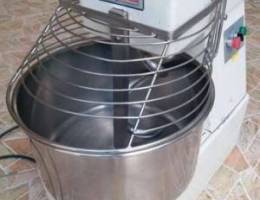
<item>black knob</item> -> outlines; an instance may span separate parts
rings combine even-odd
[[[240,39],[243,43],[244,41],[244,35],[242,33],[238,33],[237,35]]]

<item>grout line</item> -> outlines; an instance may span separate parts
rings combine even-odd
[[[255,85],[253,84],[249,84],[251,83],[247,82],[247,86],[252,87],[250,90],[249,88],[247,92],[250,93],[254,92],[260,85],[259,83]],[[251,95],[250,98],[251,100]]]
[[[34,176],[36,177],[30,177],[28,181],[28,179],[21,181],[19,182],[21,183],[15,183],[17,182],[13,183],[17,185],[12,185],[8,187],[3,191],[0,192],[0,194],[10,190],[12,190],[24,185],[28,185],[29,187],[29,182],[30,182],[34,179],[38,177],[39,176]]]
[[[248,199],[248,200],[252,200],[252,199],[249,194],[242,180],[241,183],[240,183],[242,187],[242,188],[244,191],[244,192],[246,195]]]
[[[13,140],[17,140],[26,139],[29,137],[27,135],[21,136],[23,135],[19,136],[13,136],[12,138],[12,136],[8,138],[8,137],[2,140],[5,142],[12,141]]]
[[[251,140],[248,144],[247,149],[246,147],[246,152],[243,153],[249,153],[250,148],[251,148],[258,136],[258,135],[256,132],[255,134]]]
[[[38,174],[37,168],[34,168],[26,170],[20,172],[7,174],[4,176],[0,178],[7,178],[13,176],[21,176],[25,174],[33,173],[35,170]]]
[[[7,148],[7,149],[13,153],[17,153],[17,152],[13,150],[10,146],[5,143],[5,141],[2,141],[3,146]]]
[[[207,189],[206,191],[205,191],[207,195],[212,199],[210,200],[215,200],[216,199],[212,193],[212,192]]]
[[[260,176],[257,172],[256,169],[260,163],[260,161],[257,161],[256,165],[254,166],[252,166],[252,168],[254,172],[256,177],[260,180]]]
[[[222,166],[226,168],[234,173],[239,175],[239,172],[234,169],[233,168],[229,166],[224,163],[223,164]]]
[[[9,191],[16,189],[20,187],[29,184],[27,182],[24,182],[20,183],[16,185],[9,187],[5,188],[5,190],[1,191],[0,194],[2,194]]]
[[[241,153],[242,156],[248,166],[248,168],[252,167],[251,164],[248,159],[245,155],[245,151],[244,153],[243,151],[239,145],[237,147]]]
[[[248,162],[247,158],[248,157],[243,154],[248,153],[250,148],[258,137],[259,132],[260,134],[259,124],[253,121],[252,118],[258,116],[256,115],[260,115],[260,113],[250,113],[252,114],[247,114],[247,117],[246,115],[244,121],[242,125],[247,122],[251,123],[256,126],[257,126],[257,130],[254,136],[253,137],[248,143],[245,149],[245,151],[243,151],[241,147],[239,146],[241,145],[237,145],[237,146],[241,152],[244,156],[244,157]]]
[[[260,100],[252,96],[250,96],[250,100],[251,100],[256,103],[260,103]],[[260,89],[255,88],[253,91],[253,92],[256,91],[260,91]]]
[[[256,165],[257,167],[256,163],[254,167],[253,162],[252,164],[246,155],[245,157],[244,157],[247,163],[249,163],[249,166],[253,169],[255,169]],[[253,142],[251,145],[252,147]],[[248,150],[247,153],[249,152]]]
[[[259,124],[258,124],[252,120],[252,117],[248,118],[246,118],[243,123],[242,126],[246,123],[247,123],[247,122],[252,124],[256,126],[257,130],[254,136],[252,136],[254,137],[249,140],[251,141],[248,141],[248,143],[245,148],[245,150],[242,150],[242,149],[239,144],[237,145],[236,145],[240,151],[244,158],[247,162],[248,165],[252,165],[251,164],[247,158],[247,156],[245,154],[249,152],[250,147],[253,145],[254,141],[257,137],[258,134],[256,134],[260,131]]]
[[[231,195],[235,188],[241,181],[241,177],[239,177],[238,180],[236,180],[232,187],[230,189],[226,196],[223,200],[228,200],[228,199]]]
[[[20,195],[20,196],[15,199],[15,200],[19,200],[24,197],[28,194],[29,194],[29,191],[26,192],[24,193]],[[28,191],[29,189],[30,189],[29,187]]]
[[[222,166],[229,170],[239,176],[238,177],[237,179],[232,186],[229,191],[226,195],[223,200],[227,200],[231,195],[231,194],[235,188],[241,180],[241,178],[239,172],[238,172],[225,164],[222,165]]]
[[[250,59],[250,62],[252,62],[256,63],[260,61],[260,59],[258,58],[257,58]],[[247,65],[248,65],[248,64],[247,63]]]
[[[256,164],[256,166],[254,166],[254,170],[256,171],[256,169],[258,166],[259,164],[260,166],[260,159],[259,159]],[[258,176],[258,173],[257,174]]]
[[[10,170],[8,169],[12,167],[11,166],[15,164],[22,159],[17,159],[15,160],[9,164],[5,167],[6,170]]]

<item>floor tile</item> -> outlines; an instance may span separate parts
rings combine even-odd
[[[211,191],[216,200],[220,200],[224,199],[229,192],[232,186],[235,184],[239,177],[238,174],[227,168],[223,166],[222,166],[215,175],[212,179],[209,184],[210,188],[212,188],[212,191]]]
[[[43,188],[42,183],[40,178],[36,178],[30,183],[30,187],[34,188],[34,189],[29,191],[29,199],[31,200],[38,199],[42,199],[46,198],[46,194],[44,189]]]
[[[38,175],[37,170],[29,170],[31,171],[22,172],[11,174],[7,174],[7,175],[0,178],[0,187],[1,185],[0,191],[7,190],[9,188],[15,188],[19,186],[24,184],[28,184],[30,182],[34,179],[38,177]]]
[[[242,185],[240,184],[242,183],[237,183],[229,195],[228,194],[227,200],[250,200],[245,192],[245,191]]]
[[[255,169],[257,174],[258,174],[259,178],[260,176],[260,159],[259,157],[259,162]]]
[[[200,196],[199,196],[197,200],[215,200],[213,198],[208,192],[204,191],[205,192],[202,192]]]
[[[8,169],[8,172],[11,173],[16,173],[25,171],[30,170],[35,168],[37,166],[33,163],[29,162],[26,160],[17,160],[17,161],[10,165]]]
[[[252,193],[257,195],[256,191],[260,188],[260,179],[257,174],[254,170],[253,168],[252,168],[248,170],[241,175],[241,181],[243,185],[248,193],[252,192]]]
[[[260,158],[260,141],[259,139],[255,139],[252,144],[248,149],[248,150],[245,154],[252,166],[255,166],[258,162]]]
[[[239,141],[239,147],[244,151],[242,152],[246,152],[249,147],[252,143],[256,136],[259,131],[259,124],[258,126],[257,122],[253,121],[253,119],[248,119],[250,120],[247,120],[242,124],[240,140]]]
[[[249,191],[249,195],[251,199],[252,200],[260,200],[260,187],[256,187],[258,188],[255,188]]]
[[[12,154],[12,153],[4,144],[0,142],[0,156],[3,156]],[[0,160],[0,164],[2,167],[6,167],[15,161],[12,159],[8,159],[6,160]]]
[[[1,193],[0,194],[0,199],[3,200],[17,200],[23,195],[27,192],[28,192],[29,188],[27,184],[23,185],[13,189],[9,189]]]
[[[30,155],[32,154],[32,147],[30,142],[28,138],[20,138],[16,139],[6,140],[4,141],[7,146],[11,148],[10,149],[19,154]]]
[[[238,147],[235,147],[231,154],[229,156],[224,163],[227,166],[233,169],[238,172],[240,172],[247,169],[249,166],[246,161],[242,153]]]

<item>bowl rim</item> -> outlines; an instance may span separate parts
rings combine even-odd
[[[209,83],[207,90],[209,91],[207,93],[208,97],[202,108],[197,116],[193,119],[183,128],[175,133],[156,141],[138,146],[129,148],[119,149],[87,149],[76,147],[67,146],[56,142],[53,142],[33,131],[25,124],[21,118],[17,109],[17,100],[18,94],[22,85],[21,79],[28,75],[29,71],[35,67],[27,68],[20,67],[17,72],[9,83],[7,89],[6,98],[6,102],[8,110],[12,117],[21,128],[22,128],[32,141],[36,141],[42,144],[53,148],[59,151],[70,153],[86,155],[91,156],[122,156],[135,154],[142,153],[162,148],[172,143],[174,143],[186,137],[193,132],[194,129],[202,129],[202,124],[209,114],[214,104],[215,98],[215,89],[213,80],[209,71],[207,76]],[[200,130],[198,134],[201,134]]]
[[[103,150],[95,149],[88,149],[73,147],[68,146],[53,142],[41,136],[27,127],[26,125],[20,117],[17,111],[13,111],[14,105],[16,109],[17,96],[21,84],[18,81],[13,87],[9,87],[7,93],[7,99],[11,99],[11,103],[7,103],[8,110],[12,117],[16,122],[25,132],[29,137],[29,138],[49,147],[56,149],[57,151],[61,151],[65,153],[74,154],[79,154],[91,156],[123,156],[144,153],[148,151],[151,151],[162,148],[172,143],[174,143],[186,137],[191,134],[195,128],[202,129],[203,120],[205,120],[212,108],[214,103],[215,97],[215,91],[214,84],[211,78],[210,83],[208,90],[210,90],[208,99],[204,106],[198,115],[186,126],[182,129],[171,135],[156,141],[146,144],[135,147],[128,148],[122,149],[101,149]],[[201,132],[198,133],[201,134]]]

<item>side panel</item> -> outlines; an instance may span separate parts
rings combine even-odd
[[[228,155],[237,143],[240,133],[240,128],[244,118],[248,103],[249,98],[246,91],[246,50],[245,46],[241,48],[237,54],[226,63],[225,64],[224,49],[225,45],[224,36],[224,31],[228,29],[228,28],[242,17],[244,17],[244,2],[238,4],[232,4],[229,2],[227,10],[228,19],[225,22],[221,40],[219,52],[217,57],[215,60],[213,68],[213,75],[216,91],[216,100],[212,111],[204,127],[206,132],[212,132],[205,137],[201,146],[197,168],[193,179],[188,188],[181,196],[178,200],[195,200],[202,190],[206,188],[209,181],[222,164]]]
[[[233,8],[228,14],[228,18],[225,22],[218,55],[214,61],[213,66],[213,78],[215,86],[216,92],[216,97],[214,106],[210,115],[205,125],[205,129],[209,130],[212,132],[224,121],[234,108],[238,105],[241,100],[246,94],[246,49],[245,45],[227,62],[225,62],[225,58],[224,51],[226,43],[224,36],[224,32],[231,26],[244,16],[244,3],[242,3]]]

